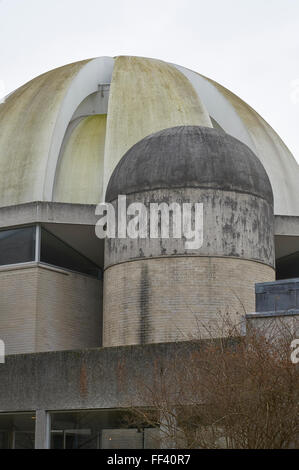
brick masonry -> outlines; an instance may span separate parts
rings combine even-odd
[[[79,348],[94,347],[101,345],[101,282],[95,279],[75,273],[47,267],[40,265],[22,269],[4,270],[0,271],[0,338],[5,342],[6,354],[13,354],[48,351]]]
[[[233,320],[255,310],[255,282],[272,282],[275,277],[274,269],[262,263],[232,258],[200,257],[170,257],[136,261],[119,264],[106,269],[104,280],[103,346],[109,346],[166,342],[190,339],[194,337],[206,338],[212,335],[218,337],[222,314],[229,313]]]

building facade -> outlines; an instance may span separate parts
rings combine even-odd
[[[157,447],[159,431],[151,429],[125,429],[122,423],[123,410],[131,404],[143,406],[133,392],[137,375],[146,369],[150,378],[153,361],[183,352],[185,345],[197,334],[204,340],[208,335],[217,336],[217,315],[229,312],[238,323],[245,315],[249,323],[279,316],[292,323],[296,335],[298,318],[296,289],[289,289],[290,279],[299,278],[299,229],[298,164],[274,130],[246,103],[216,82],[183,67],[153,59],[120,56],[115,58],[102,57],[67,65],[41,75],[9,95],[0,106],[0,326],[0,338],[5,349],[5,363],[0,365],[0,447],[24,448],[104,448]],[[158,236],[154,239],[121,237],[101,239],[97,237],[98,203],[110,203],[117,212],[119,195],[126,196],[126,204],[139,203],[148,208],[153,204],[202,204],[202,239],[199,247],[186,249],[184,238]],[[267,307],[283,288],[285,305]]]

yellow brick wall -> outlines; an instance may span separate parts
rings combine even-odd
[[[36,322],[36,306],[38,275],[38,269],[34,268],[28,269],[21,269],[5,271],[0,271],[0,338],[5,342],[6,350],[6,354],[12,354],[20,352],[33,352],[35,348]]]
[[[37,351],[43,351],[67,349],[74,349],[88,347],[96,347],[101,345],[101,303],[100,281],[89,277],[74,273],[59,273],[45,269],[40,269],[38,280],[37,313],[37,324],[36,347]]]
[[[192,337],[207,337],[211,334],[218,336],[222,321],[220,317],[226,313],[239,318],[246,313],[255,312],[255,283],[274,281],[275,273],[271,267],[258,262],[229,258],[193,257],[175,257],[135,261],[112,266],[105,271],[104,284],[104,306],[103,345],[110,346],[182,340],[186,340]]]
[[[35,266],[28,269],[0,270],[0,337],[6,344],[6,354],[57,350],[99,346],[101,342],[101,282],[95,279],[75,273]]]

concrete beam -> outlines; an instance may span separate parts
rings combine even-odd
[[[30,203],[4,207],[0,207],[0,228],[11,227],[21,225],[37,223],[48,223],[82,225],[86,225],[95,226],[98,218],[95,214],[95,210],[96,206],[92,204],[74,204],[64,203],[42,202],[37,201]]]
[[[275,218],[275,235],[284,236],[298,236],[299,238],[299,217],[295,216],[288,216],[276,215]]]
[[[6,356],[6,364],[0,364],[0,412],[15,412],[29,410],[54,410],[99,409],[120,408],[142,404],[140,394],[136,389],[136,383],[151,384],[157,372],[157,362],[161,369],[174,360],[188,360],[188,356],[201,348],[201,343],[184,342],[180,343],[167,343],[138,346],[128,346],[42,353]],[[37,425],[42,433],[41,441],[37,441],[37,445],[45,446],[47,424],[45,415],[43,411],[37,413]]]

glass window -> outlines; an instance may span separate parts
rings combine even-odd
[[[10,414],[4,413],[0,415],[0,449],[34,449],[35,443],[35,413],[22,413]]]
[[[41,230],[41,246],[40,261],[52,265],[87,274],[92,276],[99,277],[99,269],[96,265],[58,238],[43,228]]]
[[[290,279],[299,277],[299,252],[297,252],[276,260],[276,279],[279,280]]]
[[[34,261],[35,257],[35,245],[36,227],[23,227],[25,228],[20,228],[0,231],[0,265],[7,265],[27,262]]]
[[[159,430],[147,428],[143,429],[129,428],[126,422],[125,413],[115,410],[98,410],[96,411],[83,411],[61,412],[51,413],[51,449],[128,449],[159,448]]]

